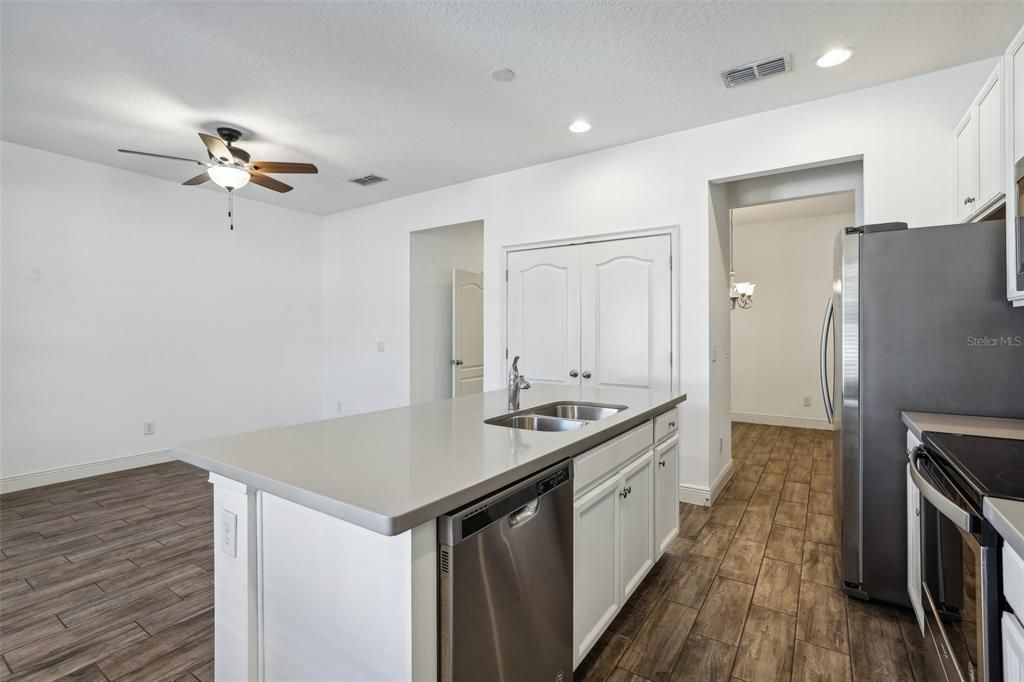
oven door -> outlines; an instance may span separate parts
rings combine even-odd
[[[1000,680],[1000,648],[998,613],[997,541],[987,524],[957,487],[945,470],[921,446],[910,452],[910,475],[921,494],[921,553],[922,603],[925,613],[925,639],[928,650],[929,678],[954,681]]]

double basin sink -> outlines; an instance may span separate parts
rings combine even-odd
[[[484,423],[512,428],[540,431],[556,432],[571,431],[581,428],[589,422],[596,421],[612,416],[626,409],[628,406],[607,404],[564,401],[539,406],[485,420]]]

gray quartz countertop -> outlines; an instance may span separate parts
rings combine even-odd
[[[983,514],[1004,540],[1019,556],[1024,556],[1024,502],[998,498],[986,497],[983,506]]]
[[[1015,439],[1024,439],[1024,419],[1009,419],[920,412],[904,411],[901,416],[904,423],[919,440],[924,432],[943,433],[953,433],[966,435]]]
[[[570,387],[537,384],[521,394],[521,409],[566,400],[627,405],[627,410],[569,432],[538,432],[484,424],[483,420],[508,413],[504,390],[182,444],[172,448],[172,455],[180,460],[385,535],[396,535],[567,458],[575,456],[683,402],[687,395],[662,391]]]

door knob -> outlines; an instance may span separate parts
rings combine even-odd
[[[590,371],[585,369],[582,373],[582,377],[585,379],[589,379],[592,376]]]
[[[573,378],[575,378],[579,376],[579,374],[577,370],[573,369],[569,371],[569,376]]]

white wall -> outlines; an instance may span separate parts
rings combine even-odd
[[[3,142],[2,149],[3,451],[0,476],[9,477],[161,450],[175,442],[314,419],[320,416],[322,337],[320,217],[237,198],[234,232],[227,230],[225,195]],[[155,420],[156,435],[142,436],[143,420]]]
[[[478,273],[483,271],[483,222],[476,222],[418,231],[410,234],[410,402],[415,403],[452,398],[451,362],[452,356],[452,268]]]
[[[832,294],[834,239],[841,228],[854,224],[854,213],[844,213],[766,222],[740,222],[737,214],[734,232],[734,257],[738,279],[756,283],[755,300],[753,308],[733,310],[731,317],[731,406],[734,420],[829,429],[821,398],[819,374],[819,345],[824,306]],[[802,403],[805,396],[811,397],[811,405],[805,408]]]
[[[500,387],[504,369],[501,311],[504,292],[499,250],[504,245],[666,225],[681,225],[680,263],[681,379],[689,398],[682,411],[681,480],[690,486],[708,486],[725,466],[717,456],[717,440],[728,423],[728,400],[711,403],[710,345],[728,346],[728,323],[711,328],[709,307],[729,304],[709,291],[709,181],[748,176],[773,169],[799,167],[831,159],[864,158],[864,221],[902,220],[918,226],[952,221],[952,129],[995,63],[987,60],[903,81],[737,119],[494,176],[329,216],[324,222],[325,406],[340,400],[348,413],[404,404],[409,401],[409,313],[408,232],[426,227],[484,219],[485,324],[486,388]],[[728,395],[728,376],[715,373],[716,395]],[[377,340],[386,341],[388,352],[376,353]]]

